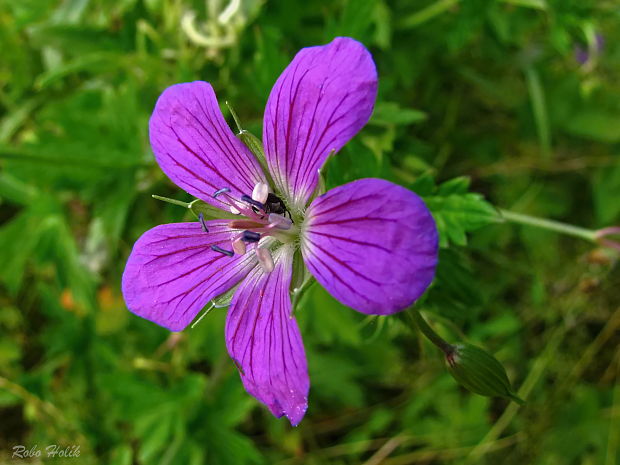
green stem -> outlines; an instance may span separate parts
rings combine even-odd
[[[506,220],[512,222],[536,227],[549,230],[563,234],[581,238],[591,242],[596,242],[596,231],[587,229],[556,221],[527,215],[504,210],[500,210],[501,216]]]
[[[413,309],[410,314],[415,323],[419,329],[429,340],[446,354],[453,353],[454,347],[442,338],[431,328],[418,310]]]
[[[438,1],[420,10],[402,21],[401,27],[407,29],[414,28],[426,22],[443,13],[458,4],[461,0],[438,0]]]

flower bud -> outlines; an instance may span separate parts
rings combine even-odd
[[[613,227],[608,227],[598,230],[594,233],[594,237],[599,243],[605,247],[612,249],[620,250],[620,231],[620,226],[611,226]]]
[[[446,354],[446,361],[448,370],[458,383],[470,391],[483,396],[495,396],[508,398],[520,404],[525,403],[513,391],[504,368],[498,360],[481,348],[468,344],[456,344],[451,351]]]

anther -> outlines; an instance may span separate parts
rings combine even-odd
[[[274,268],[274,264],[273,259],[270,252],[267,248],[260,247],[256,249],[256,253],[258,260],[265,272],[271,272]]]
[[[234,229],[251,229],[264,228],[265,224],[250,220],[233,220],[228,223],[229,228]]]
[[[213,194],[213,198],[217,198],[220,195],[225,193],[229,193],[231,188],[225,187],[218,190]]]
[[[244,255],[246,252],[246,247],[245,242],[244,242],[242,237],[239,237],[232,242],[232,247],[235,253],[239,255]]]
[[[281,215],[272,213],[268,217],[269,223],[279,229],[286,230],[290,229],[292,225],[292,220]]]
[[[252,199],[259,202],[263,204],[265,203],[268,197],[269,193],[269,186],[264,183],[260,182],[255,185],[252,194]]]
[[[253,199],[249,196],[245,194],[241,196],[241,200],[262,210],[264,210],[266,206],[262,203]]]
[[[242,239],[244,242],[255,243],[259,241],[260,239],[260,234],[252,231],[247,231],[247,230],[242,233]]]
[[[234,252],[229,250],[226,250],[216,245],[212,245],[210,248],[214,251],[225,255],[231,257],[235,256],[234,255]]]
[[[209,232],[205,221],[203,213],[200,213],[199,216],[199,221],[201,225],[203,232]]]

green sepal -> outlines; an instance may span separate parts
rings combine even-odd
[[[329,164],[336,152],[332,150],[325,161],[320,169],[318,169],[318,182],[316,187],[310,198],[309,203],[317,197],[323,195],[327,190],[327,185],[326,181]]]
[[[253,134],[248,131],[244,129],[240,129],[237,136],[248,148],[252,152],[259,162],[264,171],[268,173],[268,168],[265,155],[263,146],[261,140]]]
[[[308,291],[316,281],[314,277],[307,269],[304,263],[300,250],[296,250],[293,262],[293,270],[290,289],[292,304],[292,313],[296,311],[297,307],[301,305]]]
[[[293,264],[293,268],[290,288],[292,292],[302,287],[304,283],[310,275],[304,263],[301,252],[298,248],[294,253]]]
[[[201,213],[205,220],[222,219],[238,219],[240,215],[236,215],[228,211],[220,209],[205,202],[199,199],[197,199],[189,203],[187,208],[198,218]]]
[[[220,209],[205,202],[203,200],[197,199],[189,203],[153,194],[152,197],[158,200],[183,207],[189,209],[195,216],[198,219],[201,213],[205,220],[222,219],[238,219],[238,216],[228,211]]]
[[[306,298],[309,294],[309,290],[317,283],[316,279],[310,275],[302,285],[302,286],[293,290],[291,297],[292,303],[292,314],[304,303]]]
[[[178,200],[165,197],[153,194],[152,193],[151,197],[158,200],[171,204],[179,206],[186,208],[189,208],[189,203]]]
[[[496,358],[484,350],[471,344],[457,344],[446,355],[446,362],[448,370],[457,382],[470,391],[483,396],[495,396],[509,399],[521,404],[525,403],[512,390],[509,379],[503,366]]]
[[[211,301],[215,308],[223,308],[229,306],[236,291],[240,284],[237,285],[230,289],[224,293],[216,297]]]
[[[273,180],[271,179],[269,170],[264,151],[263,145],[261,140],[253,134],[241,127],[241,124],[235,111],[228,102],[225,102],[236,124],[238,132],[236,135],[244,144],[256,158],[269,182],[270,185],[273,185]]]

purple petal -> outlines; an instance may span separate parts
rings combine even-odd
[[[225,187],[230,188],[234,196],[251,193],[256,183],[266,181],[259,164],[242,142],[235,137],[226,123],[219,108],[214,91],[209,83],[200,81],[188,83],[174,85],[166,89],[159,98],[149,123],[150,139],[154,154],[161,168],[172,181],[187,192],[215,206],[222,207],[221,201],[211,197],[216,190]]]
[[[307,266],[316,279],[337,299],[344,304],[364,313],[375,314],[390,314],[406,308],[422,295],[433,279],[438,254],[438,235],[434,221],[429,211],[421,199],[411,191],[381,179],[362,179],[336,188],[315,199],[308,209],[306,220],[302,227],[302,253]]]
[[[211,299],[227,291],[244,277],[257,263],[254,252],[241,256],[228,257],[211,249],[212,244],[229,250],[233,233],[228,229],[226,221],[216,220],[205,222],[210,232],[203,232],[200,223],[181,223],[160,225],[146,232],[135,244],[127,263],[122,279],[122,290],[126,304],[132,312],[172,331],[179,331],[185,328]]]
[[[361,43],[349,38],[336,38],[330,44],[302,49],[280,76],[272,90],[265,110],[263,136],[267,161],[277,187],[298,207],[304,207],[319,181],[317,173],[332,150],[337,151],[365,125],[371,115],[376,97],[377,81],[376,68],[369,52]]]
[[[574,49],[575,60],[581,65],[583,65],[587,62],[588,62],[590,57],[589,54],[588,50],[587,50],[583,47],[579,45],[577,45]]]
[[[255,268],[240,286],[233,297],[226,325],[226,340],[229,353],[238,367],[242,381],[247,391],[267,406],[275,417],[286,416],[294,427],[300,422],[306,412],[309,383],[305,353],[300,333],[296,321],[291,315],[291,302],[289,293],[292,271],[292,250],[285,246],[276,252],[274,257],[275,267],[269,274],[260,267]]]

